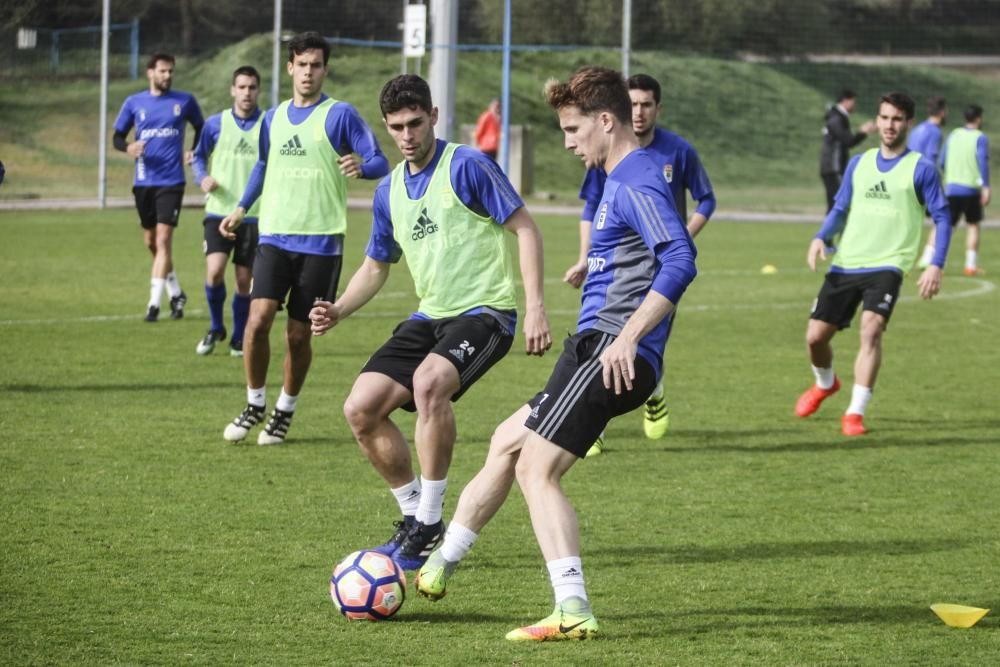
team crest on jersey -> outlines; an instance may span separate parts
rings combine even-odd
[[[175,103],[173,107],[173,112],[175,116],[180,116],[181,114],[181,106],[179,103]]]
[[[596,225],[596,229],[600,230],[604,228],[606,220],[607,214],[608,204],[605,202],[602,206],[598,217]]]
[[[663,174],[665,179],[668,184],[672,183],[673,173],[673,164],[665,164],[663,168]]]
[[[140,122],[144,122],[146,118],[146,113],[145,109],[140,109],[139,112],[139,118]]]

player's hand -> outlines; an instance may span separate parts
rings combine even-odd
[[[564,274],[563,281],[575,288],[580,288],[588,272],[588,267],[586,261],[578,262],[570,266]]]
[[[205,176],[200,183],[200,187],[204,193],[208,193],[214,191],[219,187],[219,183],[211,176]]]
[[[309,314],[311,326],[311,330],[314,336],[321,336],[339,323],[341,316],[341,309],[337,304],[321,300],[317,300],[314,304]]]
[[[632,381],[635,377],[635,359],[638,347],[623,336],[619,336],[600,356],[599,360],[603,368],[603,380],[605,388],[614,390],[616,395],[620,395],[624,389],[629,391],[633,389]]]
[[[226,238],[232,240],[236,239],[236,229],[242,224],[245,214],[245,210],[241,207],[237,207],[233,212],[224,218],[219,225],[219,233]]]
[[[143,156],[146,142],[141,140],[137,140],[128,144],[125,152],[134,159],[138,159]]]
[[[193,150],[189,150],[184,152],[184,163],[187,165],[192,165],[194,161],[194,154]]]
[[[931,263],[923,272],[917,282],[918,287],[921,298],[928,300],[940,292],[942,273],[941,268]]]
[[[820,239],[813,239],[809,247],[807,254],[807,262],[811,270],[815,272],[817,268],[817,259],[821,261],[826,261],[827,257],[826,250],[826,245],[824,241]]]
[[[341,173],[348,178],[362,178],[361,162],[354,154],[349,154],[341,157],[337,160]]]
[[[983,207],[988,206],[991,200],[991,192],[989,187],[983,187],[981,190],[980,200]]]
[[[526,312],[524,326],[524,331],[526,347],[526,353],[530,355],[541,356],[552,347],[552,340],[549,323],[543,306],[539,305],[534,307],[529,307]]]

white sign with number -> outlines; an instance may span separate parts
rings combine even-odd
[[[405,9],[404,19],[403,52],[404,57],[421,57],[425,56],[426,36],[426,4],[408,4]]]

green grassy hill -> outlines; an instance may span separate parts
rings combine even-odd
[[[779,211],[818,209],[823,196],[816,169],[823,109],[836,89],[846,85],[855,88],[861,97],[856,122],[875,113],[878,95],[891,89],[906,90],[918,100],[918,118],[925,98],[933,93],[946,96],[952,103],[952,126],[959,122],[961,108],[974,100],[986,107],[988,132],[991,110],[1000,108],[1000,91],[991,80],[960,71],[932,67],[807,64],[764,65],[702,57],[638,51],[633,57],[632,72],[648,72],[664,83],[664,124],[688,138],[699,150],[724,208],[761,208]],[[8,180],[0,191],[0,197],[88,197],[96,194],[98,88],[95,79],[38,83],[34,81],[0,81],[0,157],[8,166]],[[529,125],[534,129],[535,188],[573,200],[583,171],[577,159],[563,150],[555,117],[541,99],[541,88],[548,77],[565,77],[578,66],[591,63],[618,66],[621,57],[613,51],[585,50],[571,52],[514,54],[512,122]],[[376,98],[383,83],[399,71],[399,55],[393,50],[336,47],[332,56],[330,94],[353,103],[375,130],[392,162],[398,157],[381,124]],[[194,91],[207,115],[228,106],[229,73],[239,64],[254,63],[265,73],[264,90],[269,91],[270,37],[258,34],[198,62],[184,58],[178,63],[175,87]],[[501,57],[496,53],[461,53],[458,64],[456,123],[472,123],[487,100],[500,93]],[[109,194],[127,196],[130,183],[129,160],[111,150]],[[113,81],[110,92],[110,123],[126,95],[143,87],[143,81]],[[282,96],[290,94],[288,78],[282,78]],[[371,184],[358,184],[358,193],[371,190]]]

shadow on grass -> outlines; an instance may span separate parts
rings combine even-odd
[[[997,444],[999,440],[995,431],[1000,425],[991,426],[987,423],[977,422],[966,427],[959,424],[956,430],[983,429],[983,436],[960,436],[933,434],[919,435],[927,429],[917,427],[908,429],[879,427],[872,428],[865,436],[852,438],[844,437],[825,442],[816,440],[767,444],[735,443],[731,441],[755,436],[762,437],[773,435],[775,431],[768,429],[755,432],[742,431],[734,433],[727,431],[672,431],[671,435],[681,438],[716,441],[687,447],[650,447],[644,452],[677,454],[690,453],[701,453],[707,451],[766,454],[792,452],[814,452],[889,448],[950,447],[968,445]]]
[[[492,623],[509,624],[514,623],[510,614],[498,615],[479,613],[448,613],[448,609],[442,609],[442,613],[437,614],[420,612],[412,613],[407,612],[400,618],[408,623],[417,622],[435,623],[437,626],[443,623],[454,624]]]
[[[809,558],[839,556],[855,557],[876,555],[881,556],[908,555],[957,550],[965,548],[969,542],[950,538],[946,539],[908,540],[877,540],[869,541],[843,540],[796,542],[765,542],[731,546],[709,547],[694,544],[658,546],[652,545],[620,545],[613,548],[600,548],[588,550],[587,554],[601,557],[603,566],[613,565],[632,566],[638,561],[653,560],[665,564],[715,563],[792,558]]]
[[[189,382],[187,383],[159,383],[155,384],[137,383],[87,384],[79,385],[53,385],[20,383],[0,385],[0,393],[6,392],[30,394],[40,393],[79,392],[137,392],[152,391],[156,392],[185,390],[202,388],[207,389],[230,389],[234,387],[234,382]]]

